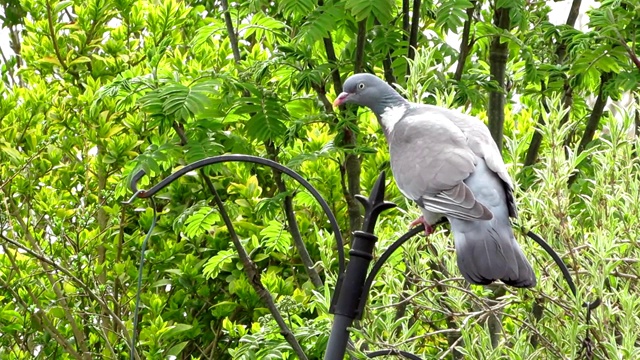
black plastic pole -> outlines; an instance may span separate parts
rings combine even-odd
[[[384,201],[384,191],[385,173],[381,172],[368,199],[356,194],[357,199],[364,205],[365,213],[363,231],[355,231],[351,249],[349,253],[350,257],[342,285],[336,303],[334,311],[334,320],[324,359],[329,360],[343,360],[349,339],[349,333],[348,329],[358,315],[360,302],[363,295],[363,291],[369,265],[372,259],[377,238],[373,233],[378,216],[382,211],[394,207],[396,204]]]

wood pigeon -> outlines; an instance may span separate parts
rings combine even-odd
[[[500,152],[485,124],[478,119],[457,111],[440,107],[409,102],[384,81],[371,74],[361,73],[350,77],[345,81],[342,92],[334,102],[334,106],[350,103],[370,108],[376,116],[383,130],[389,146],[391,167],[394,178],[402,194],[416,203],[424,214],[410,225],[424,223],[427,236],[433,232],[433,225],[444,216],[449,221],[454,238],[458,266],[465,279],[472,284],[486,285],[498,280],[515,287],[532,287],[536,285],[535,274],[515,238],[509,217],[517,218],[517,210],[513,195],[513,186]]]

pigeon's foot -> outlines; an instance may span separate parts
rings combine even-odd
[[[422,224],[424,225],[424,228],[425,236],[428,236],[433,233],[434,229],[433,228],[430,224],[428,224],[424,218],[424,216],[420,216],[419,218],[410,223],[409,227],[413,227],[417,225]]]

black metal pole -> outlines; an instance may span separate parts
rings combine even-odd
[[[365,208],[363,231],[355,231],[351,249],[349,253],[350,257],[342,285],[337,299],[334,311],[334,320],[324,359],[329,360],[343,360],[349,339],[349,333],[348,329],[358,315],[360,302],[363,295],[363,291],[369,265],[372,259],[377,238],[373,233],[378,216],[382,211],[394,207],[396,204],[384,201],[384,189],[385,173],[381,172],[368,199],[360,195],[356,196]]]

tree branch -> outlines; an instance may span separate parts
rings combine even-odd
[[[609,96],[604,91],[606,84],[612,77],[612,73],[602,73],[600,77],[600,82],[598,94],[585,128],[582,138],[578,146],[577,153],[580,154],[585,150],[588,144],[592,141],[601,119]],[[568,182],[569,186],[577,179],[577,172],[570,177]]]
[[[414,0],[413,5],[412,13],[412,17],[408,49],[408,58],[413,60],[415,56],[415,48],[417,47],[417,43],[418,33],[420,21],[420,12],[421,0]],[[410,74],[410,69],[408,64],[407,67],[407,75]]]
[[[331,65],[332,70],[331,72],[334,90],[337,95],[341,92],[342,83],[339,69],[338,64],[337,58],[330,33],[327,36],[323,38],[323,43],[329,64]],[[318,5],[323,6],[324,4],[323,0],[318,0]]]
[[[208,189],[213,196],[214,203],[218,209],[228,231],[232,242],[242,262],[245,273],[252,286],[264,304],[269,310],[280,329],[282,335],[292,348],[301,360],[307,360],[305,353],[291,330],[290,330],[276,306],[272,295],[264,286],[261,282],[261,277],[260,272],[255,264],[251,259],[240,241],[232,222],[226,210],[222,201],[211,180],[206,174],[203,169],[199,169],[199,174],[204,181]],[[183,129],[177,122],[173,122],[173,127],[181,141],[182,146],[186,145],[188,141]]]
[[[43,264],[47,264],[71,279],[76,284],[85,291],[85,294],[100,305],[118,324],[123,331],[122,332],[128,344],[131,344],[131,339],[127,330],[123,322],[109,307],[102,299],[102,298],[97,295],[81,280],[74,275],[68,270],[47,257],[38,253],[14,240],[10,239],[0,232],[0,239],[1,239],[37,259]],[[139,357],[135,358],[139,360]]]
[[[305,270],[311,281],[316,288],[320,288],[323,286],[323,282],[315,268],[314,264],[302,238],[298,225],[293,207],[291,195],[286,195],[284,199],[284,207],[290,234],[292,235],[293,242],[304,265]],[[273,177],[280,193],[287,193],[287,188],[282,178],[282,174],[278,169],[272,168]],[[264,144],[270,159],[277,162],[277,150],[271,141],[269,141]]]
[[[360,193],[360,178],[361,168],[360,161],[355,154],[346,154],[345,161],[342,165],[347,170],[348,192],[343,194],[348,207],[351,232],[360,228],[361,218],[360,204],[355,199],[354,195]],[[334,90],[337,95],[342,91],[342,83],[339,69],[337,66],[338,62],[331,37],[328,35],[323,41],[327,58],[332,67],[332,77]],[[341,144],[336,144],[349,148],[355,147],[356,143],[356,137],[352,130],[345,126],[340,131],[343,139]],[[362,47],[364,47],[366,32],[365,30],[355,41],[362,42]],[[323,0],[318,0],[318,6],[324,6]],[[358,34],[360,34],[361,25],[359,23],[359,29]],[[366,31],[366,22],[364,25]]]
[[[363,21],[358,22],[358,28],[356,42],[356,47],[354,67],[354,73],[358,73],[362,72],[363,68],[364,58],[364,50],[366,38],[366,20],[361,20]]]
[[[637,68],[639,71],[640,69],[640,60],[635,53],[634,49],[633,49],[629,46],[624,38],[620,32],[617,28],[615,28],[615,32],[616,32],[618,38],[618,42],[623,46],[628,54],[630,59]]]
[[[467,18],[464,24],[459,53],[456,70],[454,74],[454,78],[456,81],[460,81],[463,73],[466,60],[470,52],[472,43],[473,40],[470,40],[470,33],[471,27],[473,20],[473,14],[475,10],[476,1],[472,1],[472,7],[467,8],[466,12]]]
[[[604,89],[606,84],[612,77],[611,73],[602,73],[600,79],[600,84],[597,98],[590,115],[582,138],[578,147],[578,154],[584,151],[587,145],[592,141],[604,111],[608,97],[605,93]]]
[[[533,134],[531,142],[527,151],[524,163],[524,167],[531,166],[537,161],[538,155],[542,142],[542,134],[536,130]],[[570,109],[573,103],[573,90],[570,85],[568,79],[564,78],[564,93],[562,103],[564,109]],[[566,23],[566,25],[574,27],[578,16],[581,4],[581,0],[573,0]],[[561,64],[564,62],[566,53],[566,43],[560,41],[557,45],[555,53],[556,55],[556,64]],[[542,97],[541,102],[546,112],[549,112],[545,99],[546,98],[544,93],[546,89],[545,85],[543,82],[541,91]],[[539,116],[536,128],[542,128],[545,124],[542,116]],[[561,124],[565,124],[569,119],[570,113],[568,110],[562,119]],[[566,143],[570,142],[568,137],[565,142]]]
[[[56,57],[62,68],[67,72],[68,68],[63,57],[62,57],[56,37],[56,33],[54,28],[52,11],[50,2],[46,0],[46,6],[48,26],[50,35],[50,39],[52,43]]]
[[[542,134],[539,130],[546,124],[541,113],[538,118],[537,124],[533,134],[532,139],[526,154],[524,163],[524,167],[526,167],[534,164],[537,160],[539,149],[542,143]],[[543,80],[541,82],[542,105],[545,112],[549,113],[550,110],[545,100],[544,94],[546,90],[546,85]]]
[[[393,86],[394,83],[396,83],[396,79],[394,75],[392,65],[393,61],[391,57],[391,52],[387,50],[387,54],[384,56],[383,61],[384,76],[385,80],[389,85]],[[373,21],[376,26],[381,26],[379,21],[377,18]],[[406,15],[408,20],[408,12]],[[403,39],[405,36],[403,33]],[[403,18],[404,16],[406,14],[403,14]]]
[[[41,311],[32,311],[28,309],[40,309],[40,302],[38,298],[29,287],[25,287],[25,291],[32,300],[32,304],[27,304],[17,292],[6,282],[0,277],[0,286],[6,289],[13,296],[13,301],[18,303],[24,310],[30,314],[33,321],[37,323],[59,344],[75,359],[82,359],[82,355],[74,349],[70,342],[61,334],[56,326],[52,324],[49,318]],[[13,268],[18,276],[23,277],[22,273],[19,266],[16,263],[14,255],[9,252],[5,252],[6,255],[11,263]],[[67,312],[69,308],[63,308],[63,311]]]
[[[569,11],[567,19],[565,24],[572,27],[575,27],[575,23],[579,15],[581,3],[581,0],[573,0]],[[556,50],[557,64],[562,63],[566,54],[566,48],[567,44],[562,41],[557,44]]]
[[[238,63],[241,61],[241,55],[240,55],[238,39],[233,24],[229,11],[228,0],[221,0],[221,6],[223,11],[225,23],[229,37],[229,39],[233,54],[235,62]]]
[[[41,262],[41,265],[54,292],[64,311],[64,315],[70,326],[74,335],[76,343],[84,355],[89,353],[84,333],[79,329],[75,318],[71,312],[66,299],[67,297],[63,289],[60,288],[59,282],[54,279],[50,266],[47,262]],[[23,232],[25,237],[34,249],[40,253],[44,253],[33,236],[28,226],[24,221],[12,197],[8,202],[11,208],[11,213],[18,223]]]

